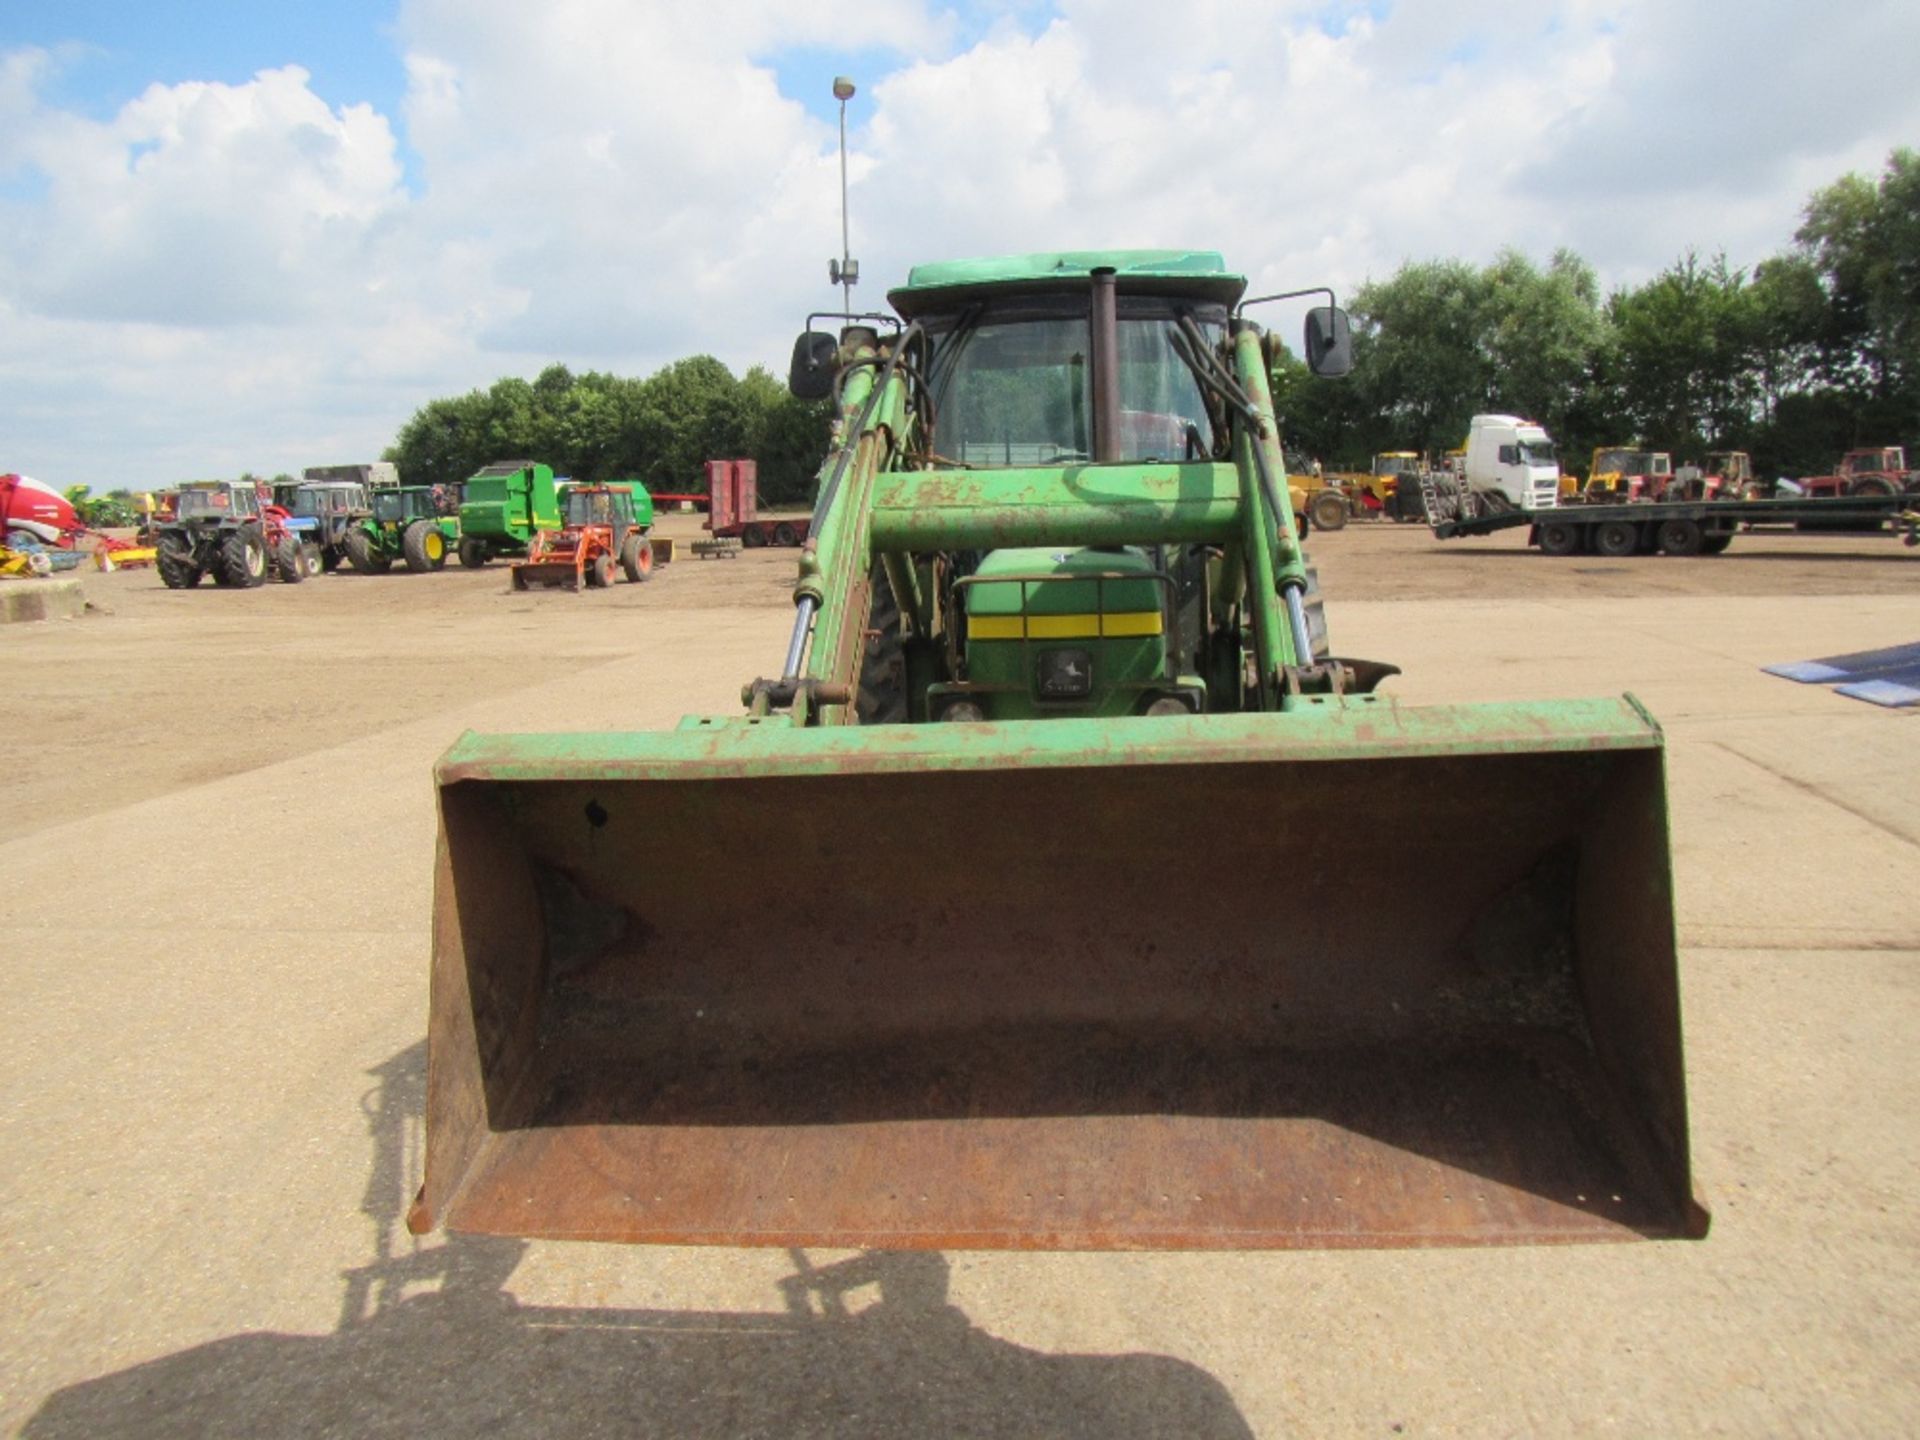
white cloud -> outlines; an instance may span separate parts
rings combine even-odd
[[[1916,92],[1860,73],[1871,58],[1920,52],[1920,11],[1883,0],[1825,13],[1772,2],[1731,10],[1706,0],[1574,0],[1524,15],[1491,0],[1399,5],[1061,0],[1057,6],[975,3],[963,22],[931,0],[635,6],[622,0],[561,0],[539,7],[473,0],[407,0],[396,28],[410,83],[400,115],[330,106],[297,66],[263,73],[244,85],[156,85],[105,122],[42,102],[54,58],[32,50],[0,55],[0,308],[7,467],[98,485],[334,460],[375,452],[422,400],[558,361],[638,373],[695,350],[777,365],[807,309],[833,303],[824,261],[840,247],[834,128],[778,84],[780,62],[861,39],[859,123],[852,136],[853,247],[867,277],[856,298],[872,307],[915,260],[1066,247],[1189,245],[1221,249],[1263,289],[1332,282],[1344,291],[1413,257],[1575,248],[1613,282],[1639,280],[1691,247],[1749,265],[1786,245],[1808,192],[1920,135]]]

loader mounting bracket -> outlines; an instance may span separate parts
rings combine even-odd
[[[847,685],[810,678],[786,678],[776,680],[756,679],[742,690],[742,703],[758,714],[768,710],[790,709],[802,692],[808,695],[810,712],[826,705],[847,705],[853,703],[851,689]],[[761,699],[765,697],[763,711]]]
[[[1286,693],[1290,695],[1371,695],[1382,680],[1400,673],[1400,667],[1389,663],[1358,659],[1329,658],[1314,666],[1285,666],[1282,672]]]

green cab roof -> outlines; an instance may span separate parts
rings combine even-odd
[[[888,300],[901,315],[910,319],[927,311],[945,309],[990,294],[1040,293],[1087,288],[1095,268],[1113,268],[1120,292],[1176,296],[1233,304],[1246,290],[1245,277],[1227,271],[1222,255],[1213,251],[1167,249],[1039,253],[923,264],[910,269],[906,284],[889,292]]]

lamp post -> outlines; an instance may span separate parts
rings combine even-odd
[[[833,81],[833,93],[839,104],[839,137],[842,213],[842,257],[829,262],[830,282],[843,286],[843,308],[848,315],[852,315],[851,286],[858,281],[858,262],[851,258],[848,219],[846,138],[846,103],[857,91],[850,77],[840,76]]]

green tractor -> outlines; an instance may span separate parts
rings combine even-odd
[[[478,569],[496,557],[526,557],[537,533],[562,528],[554,474],[549,466],[525,459],[489,464],[466,481],[459,511],[460,537],[458,552],[462,566]]]
[[[1395,667],[1329,651],[1289,489],[1267,376],[1285,348],[1254,321],[1259,298],[1211,252],[1045,254],[918,267],[889,298],[899,319],[801,336],[789,379],[800,396],[833,398],[839,413],[794,583],[795,621],[778,668],[744,686],[741,713],[689,717],[674,732],[464,736],[440,762],[424,1182],[411,1227],[616,1241],[898,1248],[1262,1248],[1528,1243],[1703,1235],[1708,1221],[1691,1189],[1661,730],[1633,699],[1408,707],[1378,690]],[[1349,368],[1348,321],[1329,295],[1306,313],[1305,360],[1322,377]]]
[[[460,542],[458,513],[450,513],[447,491],[439,486],[402,486],[377,489],[370,496],[371,515],[347,532],[344,543],[348,562],[355,571],[369,575],[386,574],[398,560],[416,574],[441,569]]]

